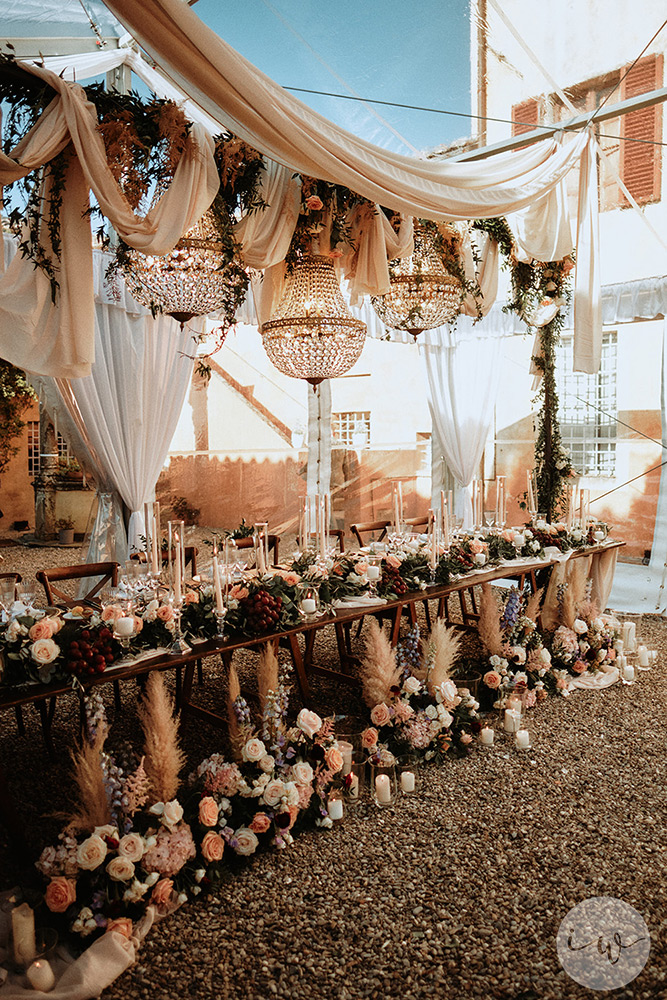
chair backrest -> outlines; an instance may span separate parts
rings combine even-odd
[[[84,564],[41,570],[34,575],[44,588],[47,605],[62,605],[66,607],[71,607],[81,604],[97,604],[96,596],[105,585],[117,586],[119,566],[118,562],[101,562],[97,563]],[[79,581],[84,579],[91,579],[91,586],[89,591],[83,596],[76,597],[63,591],[58,585],[67,581]]]
[[[185,571],[187,576],[189,568],[189,572],[190,577],[197,576],[197,565],[196,558],[199,550],[193,546],[185,546],[184,550],[185,560]],[[164,548],[162,551],[161,560],[163,567],[168,565],[168,557],[167,552]],[[145,554],[140,553],[139,558],[143,561],[146,559]]]
[[[279,545],[281,536],[274,534],[268,534],[268,545],[270,554],[272,554],[272,563],[274,566],[278,564]],[[254,537],[251,535],[235,539],[237,549],[245,549],[254,547]]]
[[[404,518],[403,523],[412,527],[428,527],[430,518],[428,514],[424,516],[422,516],[411,518]]]
[[[0,575],[0,580],[13,580],[15,584],[22,582],[22,577],[20,573],[16,572],[2,572]]]
[[[343,529],[337,529],[331,528],[327,531],[327,535],[331,538],[336,538],[340,552],[344,554],[345,548],[345,533]],[[316,534],[311,532],[311,538],[315,538]]]
[[[386,535],[386,529],[392,523],[388,520],[379,520],[371,522],[363,522],[350,525],[350,529],[352,533],[356,538],[360,546],[363,546],[372,540],[377,541],[381,541]],[[373,536],[378,532],[377,539]],[[370,536],[365,538],[363,536]]]

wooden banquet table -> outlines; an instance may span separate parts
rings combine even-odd
[[[312,621],[305,621],[285,630],[248,637],[242,636],[193,642],[189,652],[177,655],[160,652],[110,666],[103,674],[84,679],[78,693],[104,683],[142,678],[154,670],[169,670],[185,665],[185,671],[180,706],[182,725],[190,715],[218,726],[225,725],[224,713],[220,715],[192,703],[192,686],[196,662],[210,656],[220,655],[228,665],[236,650],[249,649],[267,642],[279,642],[289,650],[303,702],[308,706],[311,698],[309,674],[322,674],[338,682],[357,683],[349,668],[354,659],[349,648],[350,625],[366,616],[380,613],[391,622],[391,644],[397,644],[404,611],[413,623],[416,619],[415,607],[418,602],[436,600],[441,614],[448,597],[465,592],[483,583],[507,579],[518,580],[521,587],[527,579],[534,590],[537,586],[536,573],[558,566],[560,579],[565,577],[560,569],[587,557],[586,570],[595,578],[594,565],[596,558],[614,562],[623,541],[615,541],[591,548],[572,551],[566,561],[561,558],[515,560],[484,570],[476,570],[442,585],[427,586],[425,590],[412,591],[382,604],[363,604],[336,609],[335,614],[326,614]],[[47,700],[75,691],[70,681],[58,681],[45,685],[37,684],[0,688],[0,711],[35,703],[44,718]],[[312,660],[316,634],[325,627],[334,627],[343,670],[338,671],[316,665]],[[23,847],[23,829],[10,796],[4,772],[0,764],[0,820],[7,828],[17,846]],[[474,613],[467,612],[461,595],[461,604],[464,621],[474,619]]]

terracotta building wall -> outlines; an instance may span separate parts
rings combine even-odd
[[[0,476],[0,508],[4,514],[0,522],[0,532],[7,533],[15,521],[28,521],[30,528],[34,528],[34,492],[31,485],[32,480],[28,473],[28,432],[27,421],[39,421],[39,406],[35,403],[25,411],[22,417],[26,424],[14,442],[18,447],[18,453],[11,459],[7,468]]]

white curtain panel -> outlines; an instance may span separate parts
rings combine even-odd
[[[486,330],[475,329],[469,319],[460,316],[455,330],[443,328],[425,334],[420,349],[426,363],[429,408],[431,413],[433,433],[432,446],[436,453],[444,457],[456,480],[455,514],[464,519],[464,526],[471,526],[472,508],[469,486],[477,471],[493,416],[500,378],[500,351],[503,333],[487,320],[480,323],[479,328],[486,322]]]
[[[330,492],[331,469],[331,416],[332,408],[331,385],[328,379],[317,386],[316,393],[309,386],[308,393],[308,445],[307,490],[308,496]]]

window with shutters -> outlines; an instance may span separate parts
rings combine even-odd
[[[593,125],[611,170],[598,165],[600,206],[602,211],[628,206],[629,202],[619,188],[613,175],[618,174],[632,195],[640,205],[661,200],[662,104]],[[566,89],[566,94],[576,113],[591,113],[608,99],[614,103],[658,89],[663,86],[663,55],[657,54],[644,57],[624,76],[628,67],[616,70]],[[572,118],[572,111],[555,93],[538,98],[531,98],[512,107],[512,135],[520,135],[540,124],[550,124]],[[576,176],[568,177],[568,194],[576,211]]]
[[[334,442],[352,448],[361,448],[370,446],[370,411],[349,411],[332,414],[332,435]]]

